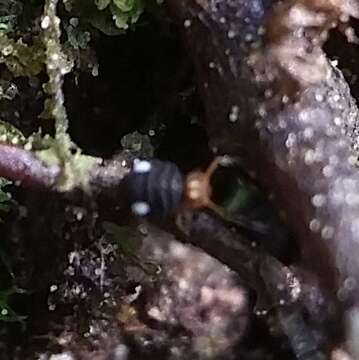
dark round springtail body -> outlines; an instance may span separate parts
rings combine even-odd
[[[145,216],[150,219],[155,221],[164,220],[174,214],[181,206],[194,209],[203,208],[208,208],[222,216],[223,214],[223,209],[211,201],[212,189],[210,183],[211,177],[217,168],[226,158],[217,156],[205,171],[197,170],[192,171],[184,177],[176,165],[170,162],[162,161],[157,159],[149,160],[135,160],[133,164],[133,168],[124,180],[125,188],[129,204],[133,213],[138,216]]]
[[[144,216],[152,220],[162,220],[174,214],[174,213],[180,205],[183,199],[184,189],[184,179],[181,172],[174,163],[154,159],[152,160],[135,160],[132,169],[125,179],[125,183],[128,201],[133,213],[138,216]]]
[[[224,209],[213,202],[211,198],[212,192],[210,181],[213,174],[219,165],[226,166],[232,162],[225,156],[216,156],[205,171],[199,170],[193,170],[184,177],[177,166],[173,163],[156,159],[148,160],[142,160],[136,159],[133,163],[132,169],[123,181],[125,188],[128,203],[132,211],[136,216],[145,217],[152,221],[157,222],[164,221],[174,215],[180,208],[201,209],[209,209],[228,221],[244,229],[250,230],[263,235],[267,232],[267,228],[261,222],[257,223],[249,218],[228,214]]]

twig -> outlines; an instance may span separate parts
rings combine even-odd
[[[41,23],[46,51],[46,65],[49,81],[46,85],[46,91],[51,97],[45,104],[45,111],[48,110],[55,120],[56,137],[57,139],[68,138],[67,132],[68,128],[68,119],[64,103],[64,97],[62,89],[63,80],[63,76],[71,70],[72,65],[67,59],[65,55],[62,51],[60,40],[61,33],[60,26],[60,18],[56,16],[56,11],[58,0],[46,0],[44,8],[44,12]]]
[[[47,166],[32,153],[18,147],[11,145],[0,143],[0,176],[13,181],[26,187],[39,189],[40,190],[55,190],[56,181],[58,176],[60,173],[60,169],[57,165]]]

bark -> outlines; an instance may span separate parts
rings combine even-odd
[[[358,16],[358,3],[346,1],[321,2],[289,1],[282,5],[260,0],[256,1],[216,1],[170,0],[170,5],[176,18],[183,24],[185,37],[195,62],[206,111],[206,126],[212,147],[219,152],[239,156],[246,160],[249,171],[253,172],[261,186],[273,195],[278,206],[285,211],[288,223],[299,234],[304,266],[318,274],[322,286],[341,302],[359,303],[359,261],[358,223],[359,213],[359,174],[356,166],[358,142],[357,138],[359,114],[348,86],[339,70],[331,63],[321,48],[327,32],[332,25],[351,15]]]

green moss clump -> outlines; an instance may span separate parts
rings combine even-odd
[[[120,29],[126,30],[129,26],[137,22],[144,9],[144,5],[143,0],[114,0],[108,1],[109,3],[108,5],[114,21],[116,26]],[[99,2],[104,2],[103,0]]]
[[[108,35],[117,35],[122,34],[131,27],[139,22],[139,20],[145,9],[151,9],[155,6],[162,3],[162,0],[82,0],[66,0],[67,9],[84,20],[85,17],[90,24],[102,32]]]
[[[43,137],[34,135],[28,139],[26,147],[33,149],[36,156],[49,166],[53,165],[57,165],[61,167],[61,174],[58,179],[56,185],[58,190],[66,192],[77,188],[82,188],[85,192],[88,188],[91,172],[94,166],[98,165],[100,163],[101,159],[83,154],[79,148],[72,142],[69,136],[65,136],[60,139],[55,139],[48,136]]]

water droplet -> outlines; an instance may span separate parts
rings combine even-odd
[[[321,225],[319,220],[317,219],[312,219],[309,224],[309,227],[312,232],[318,232],[320,229]]]
[[[293,133],[289,133],[287,139],[285,143],[286,147],[289,148],[293,147],[296,143],[296,135]]]
[[[344,286],[348,291],[352,291],[353,290],[357,287],[357,283],[355,279],[356,278],[351,277],[347,277],[349,278],[346,278],[344,282]]]
[[[328,165],[324,167],[322,171],[322,172],[325,177],[329,177],[333,175],[333,170],[332,166]]]
[[[304,139],[311,139],[313,137],[314,133],[314,131],[312,127],[308,127],[304,129],[303,134]]]
[[[326,225],[325,225],[322,230],[321,233],[322,238],[325,239],[329,239],[333,237],[334,233],[334,228],[332,226]]]
[[[144,216],[148,215],[150,211],[150,207],[148,203],[139,201],[140,202],[136,202],[131,205],[131,209],[134,214],[140,216]]]
[[[133,170],[134,172],[139,173],[146,173],[150,171],[152,166],[150,162],[145,160],[138,160],[138,159],[134,161]]]
[[[239,116],[238,117],[239,113],[239,107],[237,105],[233,105],[235,106],[232,106],[229,116],[229,117],[230,122],[235,122],[237,121]]]
[[[41,28],[45,30],[50,26],[50,24],[51,20],[49,16],[45,16],[45,18],[44,16],[41,22]]]
[[[355,193],[347,193],[345,196],[345,201],[347,205],[351,206],[358,205],[359,203],[359,194]]]
[[[315,100],[319,102],[321,102],[325,99],[324,98],[323,94],[319,93],[316,93],[315,96]]]
[[[342,124],[342,119],[339,117],[334,117],[333,121],[336,126],[341,126]]]
[[[186,19],[184,22],[184,26],[185,28],[189,28],[192,24],[192,23],[190,19]]]
[[[315,159],[315,154],[314,150],[310,149],[306,151],[304,156],[304,160],[305,164],[310,165],[314,163]]]
[[[322,194],[317,194],[312,197],[311,201],[314,207],[319,207],[323,206],[326,202],[326,196]]]
[[[227,36],[228,34],[228,38],[231,39],[233,39],[234,38],[236,34],[235,31],[231,30],[229,30]]]

